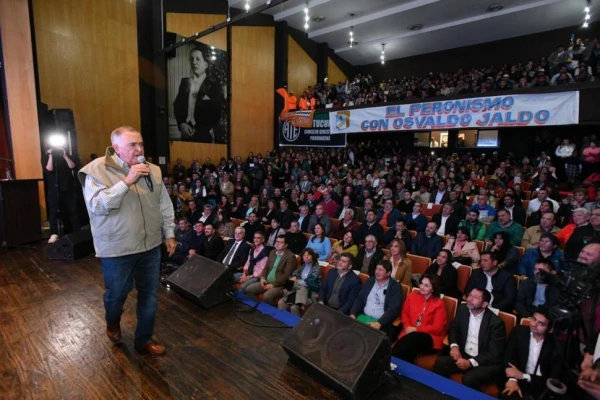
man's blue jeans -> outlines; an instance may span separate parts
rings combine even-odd
[[[134,279],[138,291],[137,306],[137,326],[135,334],[135,344],[146,344],[151,338],[153,333],[157,308],[157,291],[159,283],[159,276],[161,255],[160,246],[146,252],[124,256],[107,258],[101,258],[105,287],[104,301],[107,324],[119,324],[123,310],[123,306],[129,293],[132,289]]]

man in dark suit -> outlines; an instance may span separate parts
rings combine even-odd
[[[437,234],[442,236],[446,235],[455,236],[459,225],[461,221],[457,216],[453,215],[454,208],[451,203],[445,203],[440,213],[436,214],[432,217],[432,222],[436,223],[438,227]]]
[[[538,306],[544,305],[546,308],[550,308],[556,304],[558,300],[559,292],[558,288],[551,284],[551,278],[554,273],[554,264],[549,260],[545,259],[537,261],[534,267],[534,275],[533,279],[528,279],[522,280],[519,286],[515,306],[517,313],[520,318],[527,318],[532,316]]]
[[[372,235],[368,235],[365,239],[365,245],[360,249],[356,259],[355,269],[370,276],[374,276],[375,269],[378,263],[383,259],[385,255],[377,246],[377,238]]]
[[[288,208],[288,204],[287,199],[283,198],[279,201],[280,209],[275,213],[281,223],[280,227],[283,229],[289,229],[291,224],[292,220],[294,220],[294,216],[292,212]]]
[[[396,222],[395,227],[391,228],[385,233],[384,237],[384,241],[387,247],[390,243],[395,237],[403,241],[407,250],[411,250],[412,246],[413,239],[409,231],[407,230],[405,220],[400,220]]]
[[[430,198],[430,202],[434,204],[443,204],[447,203],[450,199],[449,198],[449,193],[447,189],[446,191],[446,184],[444,181],[440,181],[438,185],[438,188],[431,193]]]
[[[251,212],[248,217],[248,221],[243,224],[245,231],[245,241],[252,242],[254,237],[254,233],[258,231],[265,232],[264,226],[258,219],[256,212]]]
[[[357,240],[359,244],[365,244],[365,238],[369,235],[375,236],[378,242],[382,241],[384,234],[382,226],[378,223],[377,223],[375,211],[369,210],[366,214],[366,219],[361,225],[357,234]]]
[[[425,232],[419,232],[412,244],[410,251],[413,254],[433,259],[436,258],[443,246],[442,238],[436,234],[437,228],[437,224],[434,222],[429,222],[426,227]]]
[[[512,215],[512,220],[518,223],[523,226],[525,226],[526,212],[524,208],[519,206],[515,205],[515,197],[511,194],[505,194],[503,197],[504,204],[504,208]],[[501,209],[499,207],[498,211]]]
[[[402,308],[403,298],[402,288],[400,284],[390,277],[392,272],[392,266],[390,262],[386,260],[382,260],[377,263],[374,275],[366,281],[354,303],[351,312],[350,317],[358,320],[384,332],[391,334],[394,320],[399,316]]]
[[[243,266],[247,261],[250,250],[250,246],[244,239],[245,235],[245,231],[243,227],[236,227],[234,233],[234,238],[229,240],[227,244],[218,256],[216,261],[228,265],[236,269]]]
[[[299,256],[306,247],[307,241],[305,234],[301,232],[299,226],[298,221],[292,221],[289,232],[286,234],[287,238],[288,245],[288,249]]]
[[[209,56],[205,51],[197,48],[190,51],[190,63],[193,77],[182,79],[173,106],[175,118],[180,132],[182,141],[188,141],[208,143],[223,143],[220,133],[220,120],[222,112],[222,107],[225,103],[224,93],[221,85],[209,78],[207,73]],[[194,102],[193,108],[190,104],[190,100]]]
[[[322,283],[320,289],[319,298],[319,302],[337,310],[346,315],[350,313],[352,306],[360,291],[362,286],[362,280],[353,272],[353,268],[356,262],[353,256],[348,253],[342,253],[335,269],[331,269]]]
[[[425,231],[427,224],[427,219],[421,212],[421,203],[415,202],[412,213],[407,213],[404,218],[406,223],[409,230],[416,230],[417,232],[421,232]]]
[[[497,376],[503,373],[503,355],[506,333],[505,326],[501,319],[488,309],[491,294],[484,288],[476,287],[469,292],[467,303],[460,306],[454,319],[451,323],[448,334],[451,349],[449,356],[440,356],[436,361],[433,371],[442,376],[447,377],[456,373],[463,373],[462,383],[479,391],[482,385],[497,380]]]
[[[456,216],[462,221],[466,218],[466,208],[465,203],[459,200],[458,196],[458,192],[454,191],[450,191],[449,198],[449,203],[452,204],[454,210],[453,213]]]
[[[552,322],[548,309],[544,307],[538,307],[530,319],[530,326],[517,325],[512,331],[507,344],[505,354],[505,371],[506,381],[502,395],[502,399],[540,398],[546,387],[546,382],[548,378],[561,379],[563,371],[563,363],[559,348],[559,344],[552,333]]]
[[[178,221],[178,227],[175,231],[176,248],[175,252],[171,258],[174,263],[181,265],[187,260],[188,254],[194,233],[192,229],[190,229],[190,224],[188,220],[184,217]]]
[[[304,233],[308,233],[309,224],[311,219],[311,217],[309,214],[309,210],[307,206],[303,205],[299,207],[299,211],[298,222],[300,227],[300,231]]]
[[[198,252],[201,255],[209,259],[216,261],[218,256],[222,251],[224,247],[224,243],[221,237],[217,234],[213,224],[211,223],[206,223],[204,227],[204,237],[200,245]]]
[[[343,204],[339,205],[334,215],[334,218],[339,219],[343,219],[345,214],[345,211],[349,209],[353,210],[356,215],[356,209],[355,205],[351,203],[351,198],[348,194],[343,197],[342,203]]]
[[[194,226],[197,221],[199,221],[202,215],[202,211],[200,211],[197,207],[195,200],[190,200],[188,203],[189,208],[185,215],[188,221],[191,225],[192,226]]]
[[[490,307],[493,307],[505,312],[511,313],[516,299],[517,293],[516,283],[512,274],[504,269],[498,268],[498,262],[496,258],[496,253],[492,253],[488,252],[481,255],[481,268],[474,270],[466,286],[465,293],[469,293],[474,287],[484,287],[491,291],[492,298],[489,302]]]

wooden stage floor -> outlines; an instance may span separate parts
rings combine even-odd
[[[161,286],[155,336],[167,345],[167,353],[164,357],[141,356],[133,349],[133,332],[135,328],[135,290],[129,295],[122,321],[124,339],[122,344],[114,345],[106,337],[102,297],[104,290],[99,260],[91,257],[73,262],[48,261],[43,251],[45,243],[37,243],[30,249],[14,249],[0,254],[0,389],[2,399],[287,399],[295,398],[330,399],[339,397],[299,368],[287,362],[287,357],[279,344],[290,329],[257,328],[243,323],[235,317],[230,302],[206,311]],[[447,398],[416,382],[402,378],[402,387],[395,383],[384,386],[373,398],[406,399]],[[277,321],[258,313],[242,315],[253,323],[279,325]]]

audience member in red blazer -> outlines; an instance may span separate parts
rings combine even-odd
[[[409,294],[403,307],[401,317],[403,329],[394,345],[392,352],[394,356],[413,364],[419,354],[431,353],[443,349],[443,341],[447,333],[447,317],[444,304],[440,297],[440,278],[434,274],[426,274],[421,277],[419,291],[414,291]]]

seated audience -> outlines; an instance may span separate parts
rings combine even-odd
[[[410,289],[412,286],[411,282],[412,270],[412,261],[406,257],[406,249],[402,240],[394,238],[390,244],[390,254],[384,258],[392,264],[392,272],[391,277],[398,282],[407,285]]]
[[[420,280],[419,291],[412,291],[405,301],[401,314],[402,330],[392,350],[393,355],[405,361],[413,363],[419,354],[426,354],[441,350],[446,333],[447,319],[444,303],[440,298],[440,278],[434,274],[424,274]]]
[[[564,246],[568,241],[576,228],[589,224],[590,215],[590,211],[585,208],[575,208],[571,213],[571,215],[573,222],[568,224],[564,226],[556,236],[561,246]]]
[[[479,212],[476,208],[468,211],[466,219],[459,223],[459,227],[466,227],[469,231],[470,237],[474,240],[484,241],[487,232],[487,228],[483,222],[479,221]]]
[[[576,228],[567,242],[565,246],[565,257],[572,260],[578,258],[580,251],[584,248],[586,244],[592,241],[596,242],[600,242],[600,208],[594,208],[591,213],[589,224]]]
[[[538,247],[541,236],[546,233],[552,234],[553,236],[559,233],[560,229],[555,226],[555,217],[553,213],[545,213],[542,217],[540,225],[529,227],[524,233],[521,242],[521,247],[524,247],[526,250]]]
[[[218,211],[217,216],[217,233],[221,236],[232,238],[234,234],[235,226],[231,220],[229,212],[225,209],[223,209]]]
[[[406,214],[412,213],[414,205],[416,202],[412,199],[411,194],[409,191],[405,191],[403,195],[402,199],[396,206],[396,207],[401,213]]]
[[[200,219],[202,213],[197,207],[196,201],[191,199],[188,203],[188,210],[185,214],[185,218],[187,219],[191,226],[194,226],[196,222]]]
[[[358,320],[358,321],[385,332],[389,335],[392,330],[392,324],[396,318],[400,315],[403,301],[403,295],[401,285],[391,278],[392,266],[389,261],[383,260],[377,264],[375,271],[374,276],[368,279],[362,287],[352,307],[350,317]]]
[[[469,212],[472,210],[477,210],[479,213],[479,220],[484,223],[489,223],[494,221],[496,217],[496,210],[492,206],[488,204],[488,198],[486,194],[481,194],[477,196],[477,202],[470,207]]]
[[[402,219],[402,215],[398,210],[394,208],[393,199],[386,199],[383,208],[379,209],[376,216],[376,222],[383,227],[389,228],[394,227],[397,221]]]
[[[554,265],[548,260],[542,260],[537,261],[534,267],[534,273],[531,279],[526,279],[521,281],[518,289],[517,298],[515,305],[515,309],[519,318],[524,318],[531,317],[537,307],[543,305],[549,308],[553,307],[557,303],[559,296],[559,289],[552,284],[553,278],[555,271]]]
[[[315,213],[310,219],[308,227],[308,233],[314,234],[315,225],[320,224],[324,231],[324,235],[328,237],[331,232],[332,228],[332,222],[330,217],[326,213],[325,215],[323,204],[318,204],[315,209]]]
[[[311,305],[316,301],[321,285],[321,270],[316,253],[312,249],[308,248],[302,252],[301,257],[302,261],[299,266],[292,274],[288,281],[293,283],[293,287],[283,289],[283,298],[278,301],[278,309],[289,311],[295,315],[300,316],[303,309]]]
[[[245,293],[252,297],[255,297],[260,294],[264,294],[264,301],[268,304],[275,305],[275,301],[282,293],[284,284],[290,277],[292,273],[296,268],[296,257],[291,251],[287,249],[287,240],[286,236],[281,236],[276,239],[275,245],[275,249],[270,252],[267,262],[260,277],[260,281],[249,285],[245,289]]]
[[[418,203],[425,204],[429,203],[430,201],[430,194],[427,190],[427,185],[423,184],[421,184],[418,191],[414,192],[412,195],[412,199]]]
[[[450,236],[455,236],[459,225],[461,221],[457,216],[453,215],[454,208],[451,203],[447,203],[442,207],[442,211],[432,217],[432,222],[435,222],[438,226],[437,234],[441,236],[449,235]]]
[[[287,199],[283,198],[279,201],[280,207],[276,214],[278,218],[283,229],[289,229],[291,224],[292,220],[294,220],[294,216],[292,212],[288,208],[288,204]]]
[[[406,249],[411,249],[413,240],[411,234],[407,229],[406,224],[404,220],[400,220],[396,222],[395,227],[389,229],[384,235],[384,241],[389,249],[390,242],[394,239],[399,239],[403,241]]]
[[[264,225],[258,221],[258,217],[256,212],[251,212],[248,217],[248,220],[241,225],[245,230],[245,240],[249,242],[253,241],[254,233],[259,232],[265,232]]]
[[[501,203],[500,201],[497,210],[504,209],[510,213],[512,220],[525,227],[526,217],[526,213],[525,209],[521,206],[516,204],[516,200],[514,195],[508,193],[503,196]],[[520,204],[520,198],[519,201]]]
[[[318,222],[314,227],[314,233],[307,242],[307,248],[314,250],[318,257],[319,261],[327,261],[331,251],[331,243],[328,237],[325,236],[325,232],[323,226]]]
[[[233,238],[228,240],[227,244],[218,256],[216,261],[225,265],[231,266],[235,269],[240,269],[243,267],[247,260],[251,249],[249,244],[244,239],[245,235],[245,231],[243,227],[236,227],[234,233]]]
[[[512,274],[517,274],[517,267],[519,260],[519,252],[517,248],[511,244],[508,232],[497,232],[493,238],[493,242],[489,243],[486,243],[485,251],[496,254],[496,258],[498,261],[499,268],[505,269]]]
[[[335,242],[331,248],[329,259],[330,262],[337,262],[337,260],[342,253],[348,253],[355,257],[358,255],[359,250],[357,245],[354,241],[352,232],[347,232],[342,239]]]
[[[343,237],[347,232],[351,232],[354,234],[359,231],[359,227],[358,223],[354,219],[355,211],[351,209],[347,209],[343,217],[339,222],[337,229],[334,229],[331,234],[331,237],[339,240],[343,238]]]
[[[224,247],[224,242],[220,235],[217,234],[213,224],[209,222],[204,224],[204,236],[199,248],[197,251],[198,254],[214,261],[216,261],[218,256],[222,251]]]
[[[383,259],[385,255],[377,246],[377,240],[375,236],[370,235],[365,238],[365,242],[363,247],[359,249],[358,255],[356,259],[355,269],[370,276],[374,275],[375,268],[378,262]]]
[[[193,242],[193,238],[194,232],[190,228],[190,222],[184,217],[179,219],[177,228],[175,231],[175,236],[176,248],[175,252],[171,258],[172,262],[178,265],[181,265],[187,260],[189,251]]]
[[[441,249],[435,260],[428,268],[425,272],[425,274],[436,275],[440,278],[440,291],[442,295],[453,297],[459,300],[462,299],[462,292],[461,294],[457,287],[458,275],[457,269],[452,265],[453,259],[449,250]]]
[[[294,253],[294,254],[298,255],[306,248],[307,240],[305,234],[300,231],[299,225],[298,221],[292,221],[291,223],[289,232],[287,233],[288,245],[288,249]]]
[[[359,228],[357,235],[357,240],[359,244],[364,244],[365,237],[369,235],[372,235],[376,237],[378,243],[383,240],[383,229],[381,225],[377,223],[375,211],[369,210],[366,214],[366,219]]]
[[[557,342],[552,331],[552,320],[547,307],[538,307],[532,314],[529,326],[517,325],[512,331],[507,343],[504,356],[505,362],[505,383],[501,398],[515,400],[523,398],[542,398],[547,391],[546,381],[551,378],[562,379],[564,364],[560,349],[561,343]]]
[[[491,223],[486,235],[485,240],[486,242],[490,242],[497,232],[507,232],[509,236],[511,244],[514,246],[520,246],[523,235],[523,227],[519,224],[512,220],[509,212],[505,210],[499,210],[497,216],[498,220]]]
[[[281,226],[279,219],[275,216],[274,216],[270,222],[270,230],[267,239],[267,241],[265,245],[268,247],[274,247],[276,238],[287,234],[286,233],[285,231]]]
[[[470,293],[471,289],[478,287],[484,287],[487,291],[491,293],[491,298],[488,302],[489,306],[508,313],[512,312],[517,293],[516,283],[512,274],[505,269],[498,268],[498,263],[495,253],[484,253],[481,257],[481,268],[474,270],[466,285],[465,292]]]
[[[352,199],[351,195],[345,195],[342,200],[342,204],[338,206],[338,208],[335,213],[334,218],[340,219],[340,220],[344,218],[346,213],[346,211],[351,210],[353,211],[353,217],[354,215],[356,210],[356,206],[352,203]]]
[[[533,279],[534,273],[534,267],[539,260],[549,260],[553,265],[553,270],[560,271],[560,261],[564,256],[562,252],[558,248],[558,240],[552,233],[543,233],[540,238],[538,247],[534,247],[526,250],[521,258],[517,271],[518,275],[526,276]]]
[[[463,265],[468,265],[474,267],[478,265],[480,258],[479,250],[476,243],[471,240],[469,229],[464,226],[457,229],[456,238],[449,238],[444,248],[451,251],[453,260]]]
[[[443,243],[441,237],[435,233],[437,230],[437,226],[435,222],[431,222],[427,224],[425,232],[419,232],[412,244],[411,253],[417,255],[434,259],[443,247]]]
[[[263,271],[267,263],[269,254],[271,249],[264,246],[265,239],[264,232],[259,231],[254,234],[253,239],[253,249],[250,250],[248,257],[242,271],[234,274],[235,281],[242,284],[240,291],[244,292],[248,286],[259,281]]]
[[[549,200],[542,201],[538,210],[528,215],[527,220],[527,227],[535,226],[536,225],[540,225],[541,220],[543,214],[549,213],[553,213],[552,209],[553,205]]]
[[[427,225],[427,218],[421,214],[421,203],[417,202],[413,205],[412,213],[405,214],[405,220],[408,230],[415,230],[418,232],[424,232]]]
[[[482,287],[473,287],[469,292],[466,304],[461,304],[457,311],[456,316],[450,325],[448,336],[450,344],[450,356],[441,356],[436,360],[433,372],[446,377],[456,373],[463,373],[462,384],[480,391],[482,385],[496,381],[498,375],[502,373],[504,367],[503,362],[503,354],[505,346],[506,331],[503,321],[488,308],[492,295]]]
[[[353,267],[355,263],[354,257],[348,253],[342,253],[336,265],[336,268],[330,270],[327,275],[325,280],[322,282],[319,294],[319,303],[326,305],[346,315],[349,314],[356,298],[357,298],[362,286],[362,282],[358,275],[353,272]]]
[[[556,214],[559,210],[559,203],[554,200],[549,198],[548,188],[545,187],[538,189],[536,197],[530,201],[526,212],[530,214],[536,211],[540,208],[541,202],[548,200],[552,203],[553,207],[552,212]]]
[[[304,233],[308,233],[309,224],[312,217],[309,214],[309,210],[307,206],[302,204],[299,208],[299,211],[298,222],[300,229],[300,231]]]

